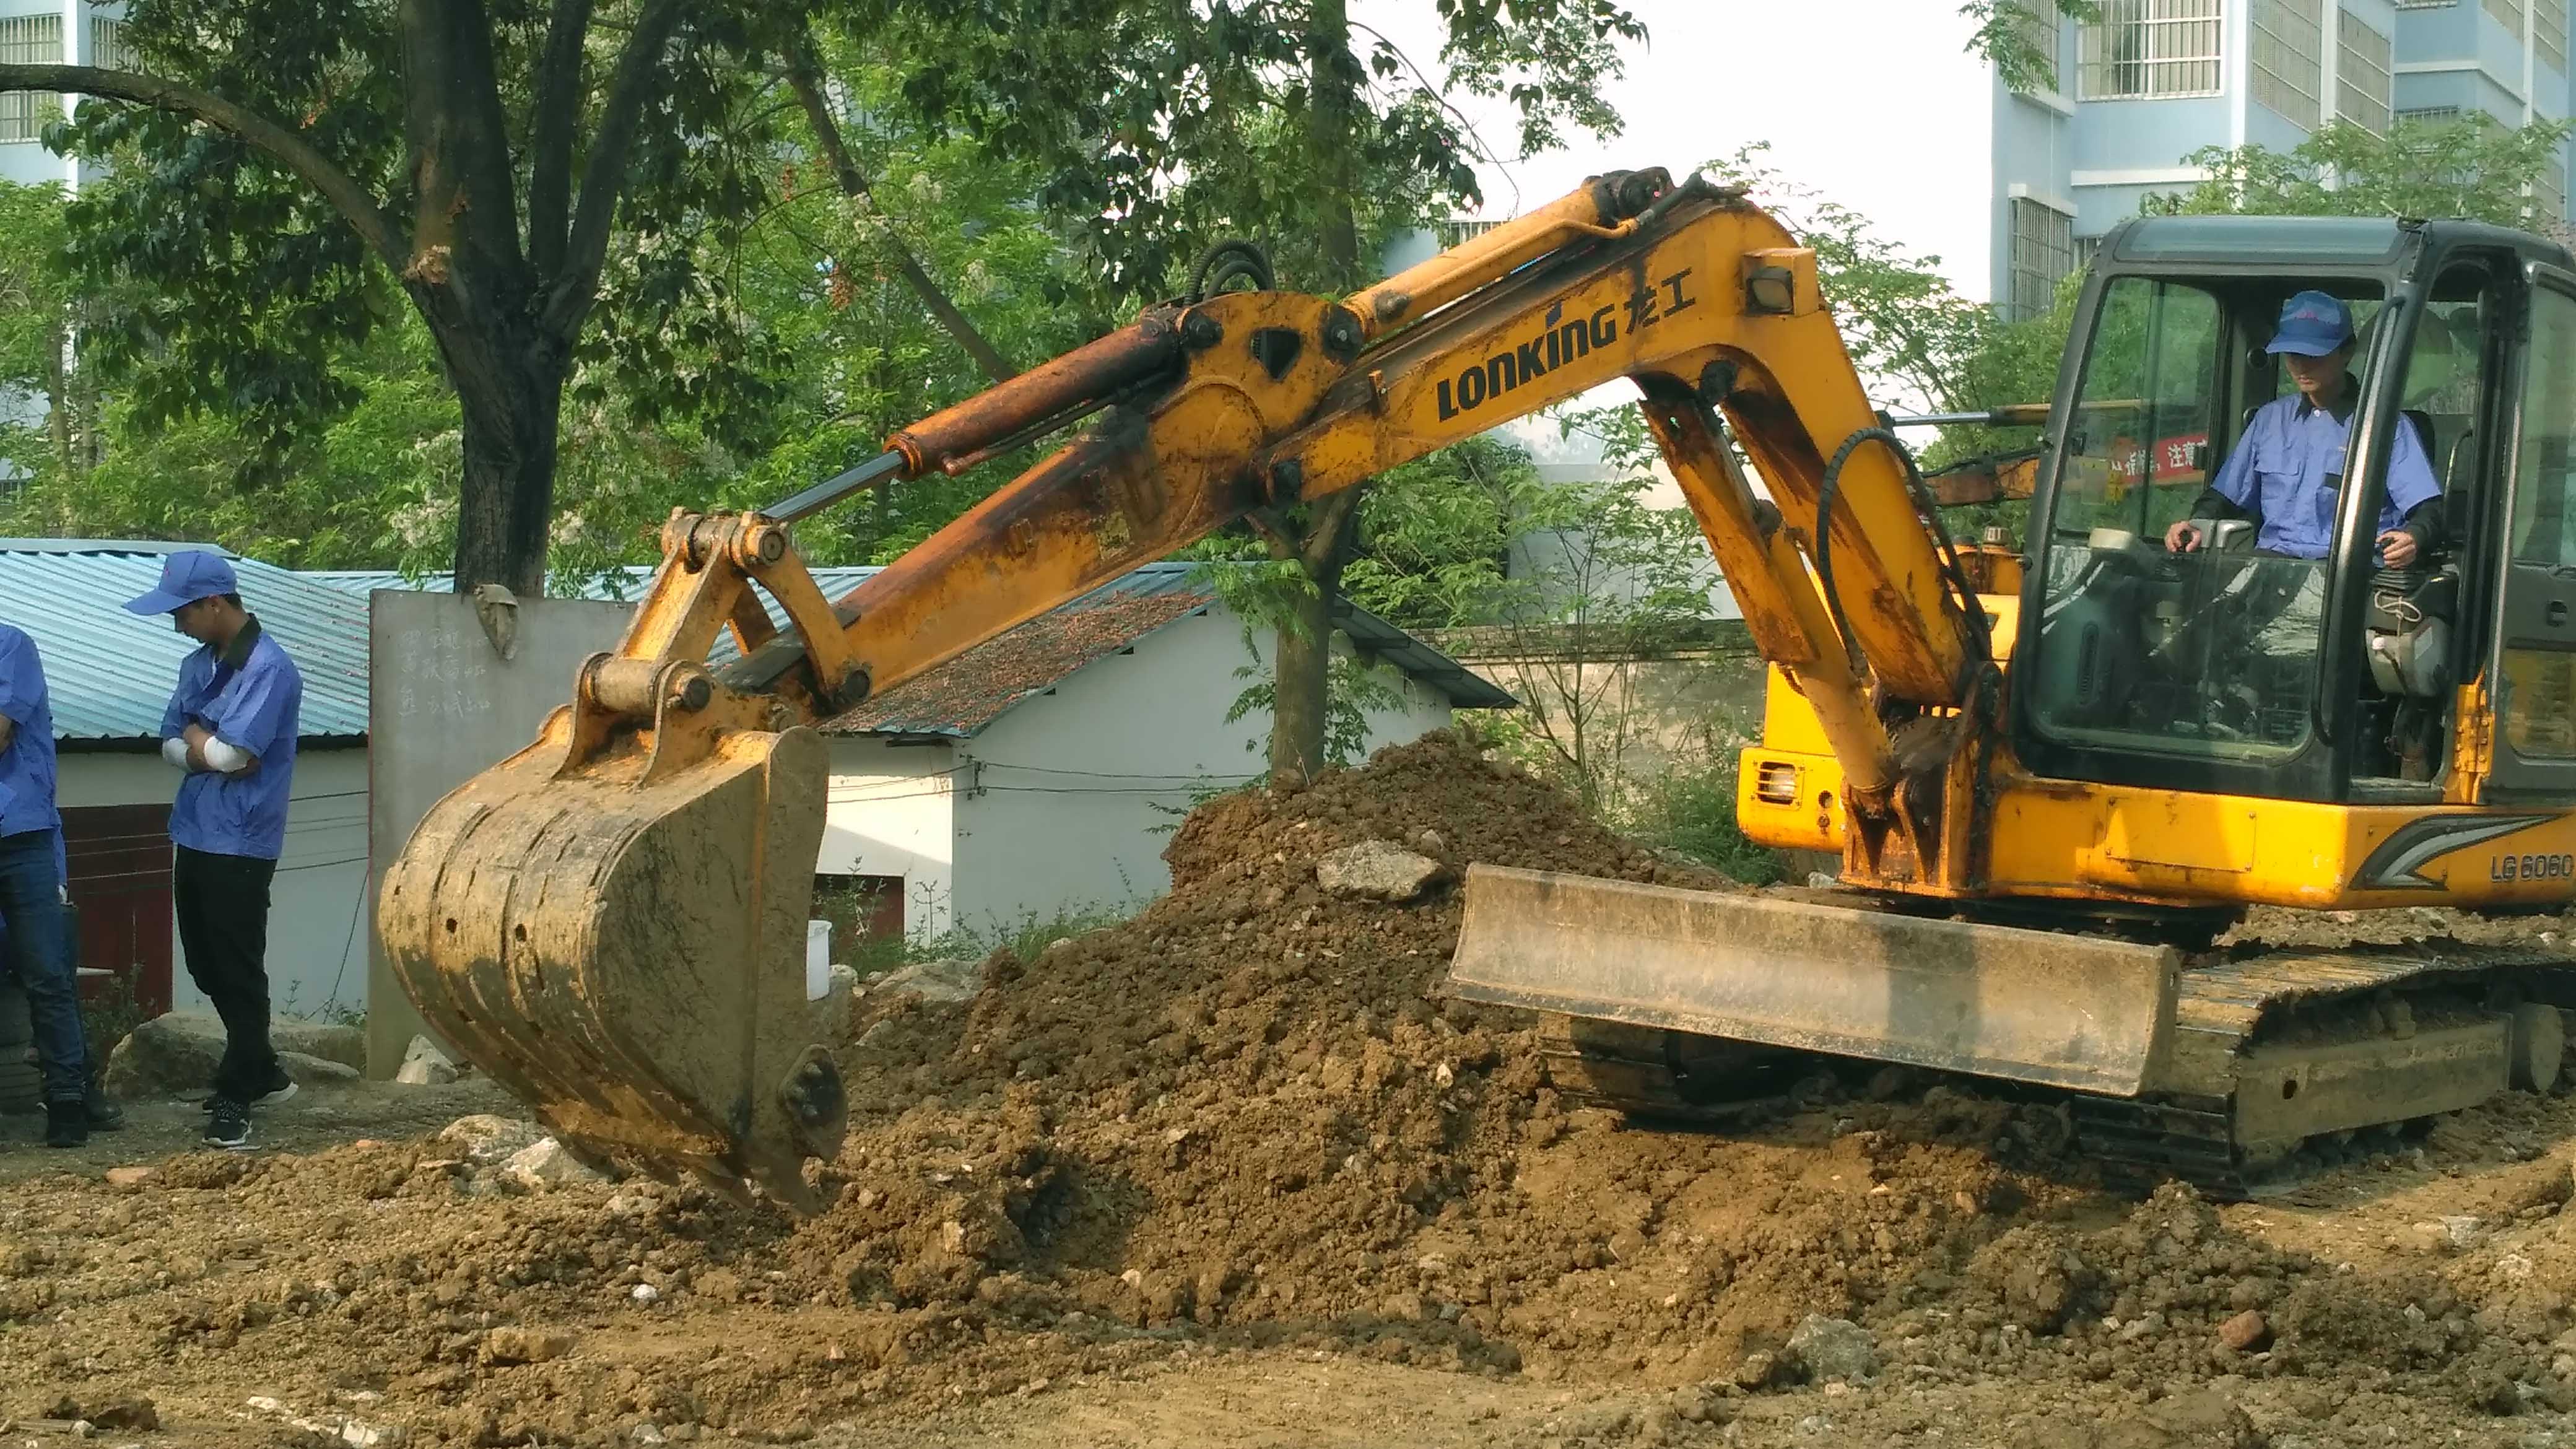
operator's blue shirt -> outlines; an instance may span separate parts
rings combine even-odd
[[[0,752],[0,836],[59,828],[60,818],[56,804],[56,750],[46,684],[38,648],[30,636],[14,626],[0,623],[0,713],[16,727],[8,747]]]
[[[220,655],[212,646],[200,646],[181,665],[178,685],[162,723],[163,738],[179,737],[191,721],[204,725],[218,739],[257,758],[256,767],[238,777],[211,771],[192,771],[183,779],[169,820],[174,843],[202,852],[274,860],[281,856],[299,725],[301,680],[295,665],[252,617]]]
[[[2342,417],[2294,392],[2260,407],[2211,486],[2231,502],[2259,516],[2256,549],[2289,557],[2322,558],[2328,554],[2347,446],[2349,413]],[[2387,471],[2387,495],[2377,532],[2395,530],[2413,508],[2440,495],[2440,489],[2412,420],[2400,418]]]

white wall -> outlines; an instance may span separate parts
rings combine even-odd
[[[1237,785],[1262,770],[1267,715],[1227,725],[1223,717],[1243,684],[1232,672],[1249,663],[1238,620],[1219,608],[1166,625],[1126,652],[1096,660],[1047,693],[1017,706],[956,751],[955,919],[967,929],[990,931],[1086,908],[1132,909],[1167,891],[1170,877],[1160,855],[1194,791]],[[1396,708],[1372,712],[1368,749],[1409,739],[1451,722],[1446,699],[1412,680],[1402,680]]]
[[[368,755],[364,748],[325,749],[307,746],[298,751],[283,854],[272,887],[267,963],[274,1009],[311,1016],[333,1006],[363,1011],[367,1003],[366,942],[357,937],[353,921],[366,892]],[[59,754],[58,804],[65,808],[112,805],[167,804],[175,797],[178,775],[155,753],[66,751]],[[208,1004],[191,980],[173,924],[173,1005],[183,1009]]]
[[[946,744],[898,745],[882,738],[845,736],[831,739],[831,770],[825,834],[816,868],[818,874],[900,876],[907,882],[904,918],[908,935],[937,935],[953,925],[954,810],[954,749]]]

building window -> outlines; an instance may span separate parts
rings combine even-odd
[[[2047,314],[2053,305],[2057,283],[2076,268],[2076,255],[2072,216],[2040,201],[2019,196],[2011,200],[2013,226],[2011,320],[2023,320]]]
[[[65,62],[60,14],[0,18],[0,62],[26,64],[59,64]],[[44,125],[60,114],[60,98],[57,94],[38,92],[0,92],[0,142],[27,142],[37,140]]]
[[[2568,0],[2535,0],[2533,12],[2534,47],[2538,62],[2566,75],[2567,70]]]
[[[2303,129],[2315,130],[2320,122],[2322,33],[2319,0],[2256,0],[2252,14],[2252,98]]]
[[[2509,34],[2519,41],[2523,33],[2524,23],[2524,9],[2523,0],[2484,0],[2484,7],[2488,15],[2505,27]]]
[[[125,38],[124,21],[105,17],[92,17],[89,24],[91,58],[88,63],[99,68],[117,70],[133,70],[137,68],[137,58]]]
[[[2059,74],[2062,30],[2056,0],[2012,0],[2014,28],[2025,45],[2042,58],[2040,83],[2035,89],[2052,93],[2063,90]]]
[[[1443,250],[1454,249],[1469,240],[1493,230],[1505,224],[1505,220],[1493,220],[1454,218],[1434,222],[1433,229]]]
[[[2395,0],[2395,8],[2401,10],[2420,9],[2449,8],[2458,4],[2460,0]]]
[[[2098,17],[2082,26],[2079,76],[2083,100],[2142,99],[2220,94],[2222,45],[2221,0],[2097,0]]]
[[[2391,126],[2391,39],[2367,25],[2350,11],[2338,9],[2338,45],[2337,118],[2383,136]]]
[[[2461,116],[2463,108],[2456,106],[2433,106],[2401,109],[2394,112],[2395,119],[2401,121],[2434,123],[2454,120]]]

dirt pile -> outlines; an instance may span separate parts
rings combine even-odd
[[[1930,1427],[1929,1396],[2007,1381],[2017,1397],[2093,1405],[2066,1432],[2174,1395],[2136,1444],[2262,1441],[2230,1396],[2247,1383],[2317,1383],[2316,1422],[2368,1427],[2576,1408],[2576,1232],[2564,1232],[2565,1163],[2529,1163],[2444,1191],[2420,1148],[2458,1162],[2548,1139],[2561,1105],[2517,1098],[2451,1141],[2381,1142],[2350,1169],[2438,1197],[2371,1241],[2283,1245],[2173,1187],[2142,1204],[2102,1193],[2071,1146],[2064,1110],[1888,1072],[1815,1081],[1800,1112],[1730,1135],[1643,1131],[1564,1106],[1542,1080],[1529,1020],[1428,997],[1457,938],[1459,874],[1473,860],[1735,890],[1602,832],[1541,784],[1437,736],[1288,796],[1232,795],[1193,813],[1170,844],[1174,890],[1130,923],[984,966],[985,989],[965,1004],[862,997],[843,1062],[855,1094],[850,1146],[823,1174],[835,1206],[813,1221],[736,1208],[693,1188],[520,1181],[438,1137],[276,1158],[180,1158],[108,1204],[70,1190],[0,1207],[0,1317],[18,1323],[19,1363],[183,1403],[194,1384],[236,1386],[246,1358],[274,1378],[257,1392],[324,1423],[330,1408],[460,1444],[610,1443],[610,1436],[717,1424],[790,1438],[866,1410],[1027,1396],[1198,1355],[1299,1350],[1616,1391],[1612,1407],[1552,1419],[1529,1442],[1693,1439],[1788,1395],[1823,1429],[1876,1443]],[[1340,898],[1316,885],[1320,857],[1378,839],[1440,863],[1430,890],[1404,903]],[[2024,1414],[1988,1442],[2089,1442]]]

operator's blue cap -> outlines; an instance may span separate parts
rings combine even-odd
[[[2352,339],[2354,332],[2350,311],[2342,300],[2319,290],[2306,290],[2293,295],[2283,305],[2276,334],[2266,350],[2274,354],[2289,353],[2314,357],[2332,353]]]
[[[191,602],[218,595],[239,592],[235,569],[219,554],[205,550],[185,550],[166,555],[157,587],[125,604],[125,609],[138,615],[167,614]]]

